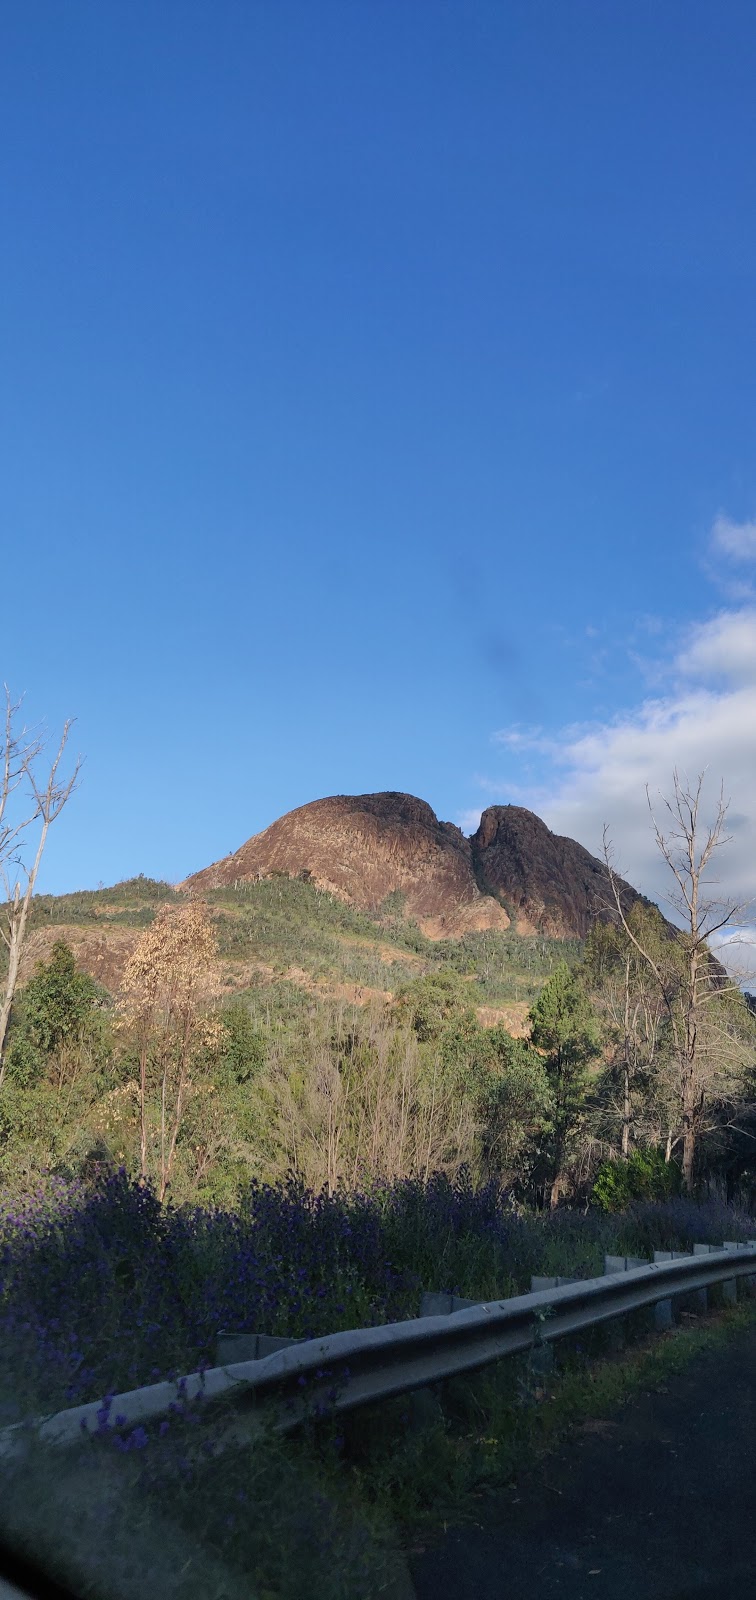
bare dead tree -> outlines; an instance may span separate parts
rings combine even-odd
[[[656,985],[635,951],[628,945],[618,956],[617,972],[605,981],[596,1002],[599,1011],[604,1013],[614,1044],[613,1064],[618,1081],[616,1095],[611,1102],[611,1109],[620,1127],[620,1154],[625,1159],[629,1158],[634,1128],[639,1118],[639,1083],[646,1080],[654,1069],[664,1005]]]
[[[76,785],[82,760],[77,758],[71,775],[61,778],[60,772],[73,720],[66,720],[57,750],[46,772],[43,767],[47,742],[43,734],[18,723],[22,700],[15,701],[5,684],[5,712],[0,755],[0,876],[5,892],[4,921],[0,933],[8,951],[8,967],[0,1005],[0,1088],[4,1080],[6,1063],[5,1044],[32,900],[49,830],[60,815]]]
[[[746,902],[714,897],[705,892],[707,870],[716,852],[731,840],[724,831],[728,807],[722,785],[713,822],[706,826],[700,818],[704,773],[700,773],[693,787],[674,770],[672,799],[661,797],[670,818],[669,832],[664,832],[656,818],[647,786],[646,796],[657,846],[674,882],[667,900],[682,924],[678,939],[669,938],[664,948],[652,949],[649,942],[635,932],[624,907],[619,880],[613,867],[608,829],[604,828],[604,857],[617,915],[625,933],[656,982],[669,1023],[677,1079],[676,1096],[679,1112],[679,1135],[683,1148],[683,1181],[688,1192],[692,1187],[697,1143],[704,1124],[707,1102],[718,1079],[721,1088],[730,1065],[736,1071],[739,1064],[722,1046],[720,1030],[710,1025],[708,1010],[727,995],[739,991],[739,984],[725,980],[712,958],[709,942],[714,934],[737,923],[746,909]]]

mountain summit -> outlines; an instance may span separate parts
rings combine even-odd
[[[582,938],[609,902],[609,888],[605,866],[576,841],[553,834],[536,814],[516,806],[492,806],[483,813],[477,832],[467,839],[453,823],[440,821],[427,803],[411,795],[391,791],[373,794],[324,798],[294,809],[242,845],[239,850],[185,880],[181,888],[203,891],[280,875],[306,877],[318,887],[365,911],[374,911],[391,895],[401,896],[402,909],[432,938],[458,937],[470,930],[515,928],[524,934],[540,933],[557,938]],[[641,897],[628,884],[622,884],[628,904]]]

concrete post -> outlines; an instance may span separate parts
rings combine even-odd
[[[452,1309],[452,1295],[447,1292],[434,1292],[430,1291],[422,1294],[419,1313],[420,1318],[450,1314]]]
[[[733,1279],[725,1281],[715,1286],[720,1292],[725,1305],[737,1304],[737,1281]],[[716,1253],[725,1249],[726,1245],[694,1244],[693,1253],[698,1256]]]
[[[657,1330],[662,1331],[672,1326],[674,1321],[674,1308],[672,1298],[657,1303],[654,1309],[654,1320]],[[685,1257],[688,1252],[675,1252],[654,1250],[653,1255],[653,1262],[666,1261]],[[677,1305],[681,1305],[681,1298],[677,1297]],[[695,1301],[695,1307],[699,1310],[699,1302]],[[705,1311],[706,1303],[700,1309]],[[693,1297],[691,1297],[691,1305],[693,1302]]]
[[[604,1275],[610,1275],[627,1271],[639,1267],[647,1266],[648,1262],[643,1258],[606,1254],[604,1258]],[[612,1348],[616,1351],[621,1351],[625,1344],[625,1318],[616,1318],[609,1325],[609,1335]],[[653,1307],[654,1327],[667,1326],[666,1322],[659,1323],[657,1307]]]
[[[259,1360],[279,1350],[304,1341],[300,1339],[296,1339],[273,1336],[252,1332],[235,1332],[220,1330],[217,1335],[215,1364],[220,1367],[251,1360]]]
[[[756,1243],[756,1241],[724,1241],[723,1248],[733,1250],[742,1250],[753,1247]],[[752,1294],[756,1291],[756,1275],[750,1275],[739,1280],[745,1292]]]
[[[560,1287],[581,1281],[573,1276],[553,1276],[533,1275],[531,1278],[531,1293],[540,1292],[550,1289]]]
[[[420,1318],[442,1315],[448,1315],[486,1302],[483,1301],[463,1298],[444,1291],[440,1292],[429,1291],[422,1294],[419,1313]]]
[[[555,1362],[553,1345],[549,1342],[543,1341],[534,1344],[529,1358],[531,1372],[538,1377],[546,1377],[553,1371]],[[580,1281],[573,1276],[553,1275],[532,1275],[531,1280],[531,1293],[543,1292],[550,1289],[557,1288]]]
[[[649,1262],[644,1258],[639,1258],[628,1256],[604,1255],[604,1271],[605,1275],[622,1272],[636,1268],[647,1266]]]
[[[675,1305],[682,1310],[689,1310],[696,1314],[705,1314],[708,1308],[708,1296],[706,1288],[692,1291],[688,1294],[674,1297]],[[681,1251],[661,1251],[655,1250],[653,1254],[654,1262],[668,1261],[688,1258],[691,1252]],[[662,1301],[658,1305],[665,1306],[669,1305],[671,1317],[673,1307],[671,1302]]]
[[[429,1386],[411,1391],[407,1398],[409,1422],[412,1431],[423,1431],[438,1425],[443,1419],[443,1409],[436,1389]],[[447,1291],[425,1291],[422,1295],[418,1314],[419,1318],[446,1316],[482,1303],[478,1301],[456,1296]]]

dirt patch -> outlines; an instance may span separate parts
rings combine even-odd
[[[528,1021],[529,1002],[513,1002],[501,1007],[483,1006],[476,1008],[477,1020],[485,1028],[502,1025],[511,1036],[518,1038],[529,1037],[530,1029]]]
[[[316,978],[301,968],[293,966],[281,971],[264,962],[243,963],[227,961],[221,964],[221,985],[227,991],[240,991],[261,983],[264,988],[285,980],[320,1000],[340,1000],[350,1004],[364,1006],[372,1002],[384,1003],[392,999],[391,991],[351,982],[343,982],[325,977]]]
[[[109,927],[105,933],[75,924],[52,924],[46,928],[36,928],[27,938],[22,955],[19,979],[22,986],[32,977],[38,963],[48,961],[54,944],[62,940],[72,949],[78,967],[113,993],[118,989],[125,965],[140,934],[140,930],[123,927]]]

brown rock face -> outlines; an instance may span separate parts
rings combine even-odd
[[[375,910],[392,892],[402,893],[406,914],[416,919],[430,937],[458,936],[471,929],[505,928],[514,922],[522,933],[540,933],[557,938],[584,937],[610,896],[604,865],[575,841],[554,835],[533,812],[514,806],[491,807],[484,812],[477,832],[468,840],[454,824],[441,822],[426,802],[403,793],[387,792],[358,796],[335,796],[298,807],[246,842],[237,852],[187,879],[183,887],[204,890],[283,873],[292,877],[307,874],[316,885],[366,911]],[[623,885],[628,905],[639,896],[629,885]]]
[[[484,811],[477,833],[470,840],[472,861],[480,889],[499,897],[522,932],[537,932],[556,938],[584,938],[593,922],[600,917],[612,898],[605,865],[574,840],[553,834],[541,819],[528,810],[515,806],[495,806]],[[627,907],[642,896],[620,879],[623,902]]]
[[[187,879],[183,887],[202,890],[281,873],[296,877],[306,872],[316,885],[364,910],[375,910],[392,892],[404,895],[404,909],[432,937],[458,936],[473,928],[507,928],[510,919],[504,907],[493,897],[479,891],[472,865],[470,843],[454,824],[439,822],[428,803],[407,794],[387,792],[358,796],[337,796],[313,802],[290,812],[244,844],[237,852]]]

